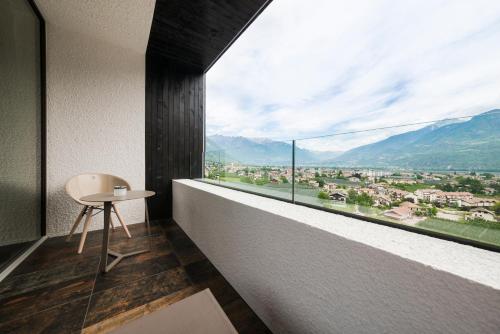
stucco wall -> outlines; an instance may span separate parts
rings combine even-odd
[[[208,257],[268,326],[276,333],[500,333],[500,254],[358,220],[189,180],[178,180],[173,184],[173,214],[176,221]]]
[[[88,172],[98,172],[114,174],[122,177],[129,181],[133,189],[144,189],[145,175],[145,56],[142,52],[116,45],[88,34],[84,34],[47,22],[47,193],[47,234],[51,236],[67,233],[78,213],[79,208],[65,193],[64,184],[72,176]],[[144,215],[143,203],[138,201],[119,204],[127,224],[143,221]],[[95,217],[92,229],[100,228],[102,224],[102,215]]]

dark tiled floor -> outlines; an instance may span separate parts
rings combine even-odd
[[[14,244],[4,246],[0,246],[0,272],[5,268],[11,263],[24,251],[32,245],[36,241],[28,241],[30,242],[25,242]]]
[[[207,288],[211,290],[236,328],[241,333],[271,333],[268,329],[224,278],[182,230],[173,222],[153,225],[151,243],[152,251],[147,253],[125,259],[106,275],[98,273],[102,232],[98,231],[89,233],[83,254],[76,254],[79,236],[75,236],[70,242],[66,242],[64,237],[50,238],[43,244],[10,275],[0,285],[0,333],[77,333],[104,320],[124,313],[162,298],[186,296]],[[127,251],[143,248],[148,242],[143,224],[129,226],[134,238],[128,240],[122,230],[117,229],[111,233],[110,242],[114,250]]]

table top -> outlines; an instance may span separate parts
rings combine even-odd
[[[113,202],[131,200],[145,198],[155,195],[155,192],[151,191],[141,191],[136,190],[134,191],[127,191],[127,194],[123,196],[114,196],[112,192],[99,193],[86,196],[79,199],[86,202]]]

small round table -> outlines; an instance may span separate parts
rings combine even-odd
[[[111,216],[111,211],[112,203],[115,202],[139,199],[144,199],[145,205],[145,214],[148,233],[148,238],[150,238],[150,231],[149,216],[147,202],[147,198],[156,194],[152,191],[127,191],[127,194],[123,196],[114,196],[113,192],[99,193],[82,197],[81,200],[88,202],[99,202],[104,203],[104,224],[102,248],[101,254],[100,271],[104,273],[108,272],[110,270],[124,258],[151,251],[151,244],[150,248],[123,254],[109,249],[109,232]],[[108,254],[116,258],[107,266],[107,260]]]

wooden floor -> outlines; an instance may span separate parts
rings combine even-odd
[[[109,330],[126,320],[176,301],[209,287],[239,333],[271,333],[268,329],[224,278],[187,236],[173,221],[166,224],[155,224],[152,229],[152,251],[123,260],[110,272],[104,275],[98,272],[102,231],[89,232],[83,255],[76,254],[79,237],[77,234],[69,243],[62,237],[48,239],[0,284],[0,333],[91,333]],[[148,243],[143,223],[130,226],[133,239],[127,239],[123,231],[117,228],[110,236],[112,248],[121,251],[129,251],[141,248]]]

